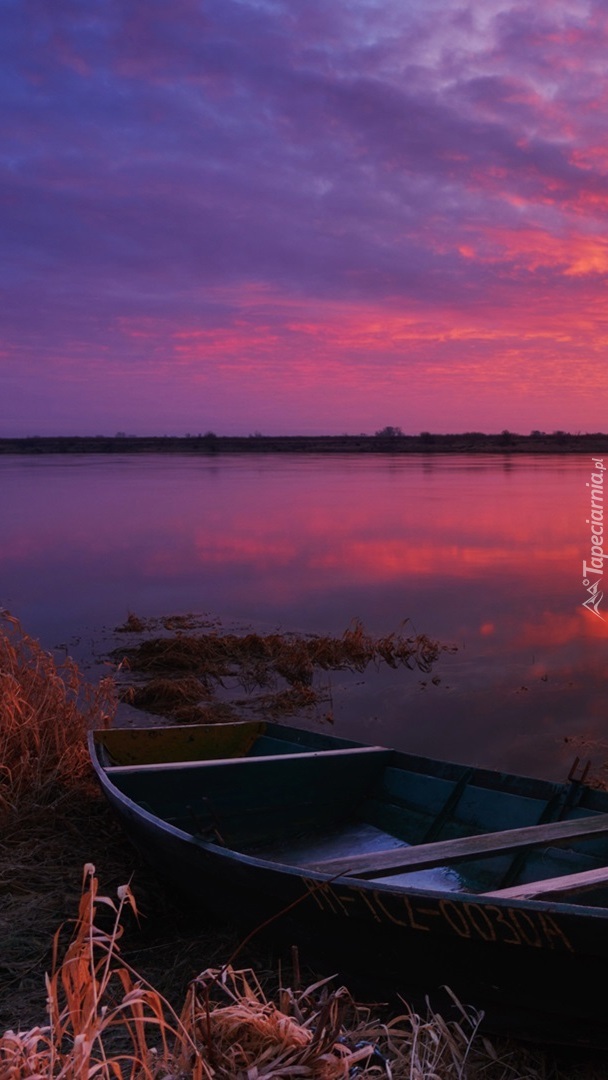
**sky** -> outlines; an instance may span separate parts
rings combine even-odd
[[[596,0],[0,0],[1,169],[0,436],[71,434],[357,434],[395,425],[407,432],[606,431],[608,391],[608,142],[608,4]]]

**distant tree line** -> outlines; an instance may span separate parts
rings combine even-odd
[[[137,436],[121,431],[111,436],[34,436],[0,439],[0,454],[96,453],[102,454],[151,453],[181,453],[211,455],[222,453],[311,453],[388,453],[392,454],[492,452],[499,453],[543,453],[608,452],[608,432],[567,432],[560,429],[547,433],[534,428],[528,436],[506,430],[491,434],[475,431],[459,433],[436,433],[426,430],[414,435],[405,434],[398,425],[387,425],[373,434],[311,435],[287,435],[269,436],[256,431],[246,436],[223,436],[209,430],[202,434]]]

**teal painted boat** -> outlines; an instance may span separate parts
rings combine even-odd
[[[91,731],[89,752],[101,786],[129,836],[153,868],[175,888],[249,929],[271,918],[275,936],[307,945],[333,969],[371,991],[442,1003],[447,985],[460,1002],[484,1011],[486,1030],[547,1042],[606,1047],[608,1043],[603,975],[608,958],[608,795],[572,778],[564,784],[440,761],[270,723]]]

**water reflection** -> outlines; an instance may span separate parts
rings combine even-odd
[[[604,671],[607,623],[582,609],[581,561],[586,551],[588,457],[529,457],[303,458],[278,456],[202,460],[194,457],[1,459],[2,508],[0,550],[4,572],[2,600],[47,647],[80,636],[80,652],[93,649],[102,629],[122,622],[129,611],[145,616],[191,611],[217,613],[224,621],[307,632],[341,632],[356,617],[374,634],[397,630],[403,625],[458,646],[457,655],[444,657],[436,669],[438,684],[416,672],[374,673],[332,680],[336,720],[340,732],[383,740],[419,752],[562,777],[574,755],[564,737],[584,731],[601,738],[605,728]]]

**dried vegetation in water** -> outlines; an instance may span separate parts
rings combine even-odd
[[[119,663],[123,679],[131,672],[149,681],[125,686],[121,691],[122,700],[138,708],[184,722],[234,718],[243,712],[264,712],[275,717],[290,716],[323,704],[331,704],[331,692],[314,678],[321,672],[362,672],[370,665],[414,669],[428,673],[442,652],[454,650],[423,635],[391,634],[374,639],[357,620],[339,637],[286,634],[221,633],[215,625],[209,632],[193,634],[184,632],[185,622],[180,623],[174,618],[162,621],[163,628],[176,630],[175,636],[152,636],[131,647],[116,649],[113,655]],[[233,683],[249,695],[249,700],[230,703],[216,701],[217,690],[224,691],[228,683]],[[119,631],[139,633],[152,627],[131,614]]]

